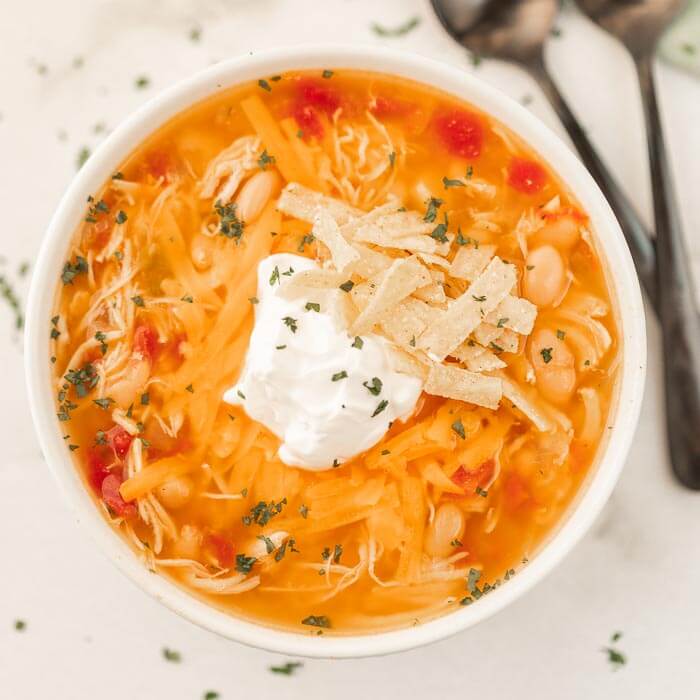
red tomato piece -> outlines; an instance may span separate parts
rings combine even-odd
[[[156,150],[147,155],[145,161],[147,173],[151,175],[155,179],[163,178],[165,183],[169,182],[169,173],[173,171],[173,165],[170,157],[168,153],[160,150]]]
[[[380,119],[402,117],[411,113],[416,109],[415,105],[409,102],[381,95],[378,95],[370,101],[370,110],[374,115]]]
[[[440,139],[451,154],[465,158],[475,158],[479,156],[482,150],[484,139],[484,131],[481,118],[477,114],[461,109],[454,109],[437,115],[434,120],[434,125]]]
[[[320,139],[323,137],[324,130],[322,122],[317,111],[312,106],[300,104],[294,107],[293,112],[293,116],[304,138],[313,137]]]
[[[94,448],[89,450],[87,462],[88,470],[88,480],[91,486],[99,493],[101,489],[103,481],[110,475],[109,467],[109,463],[105,457],[103,451]]]
[[[495,463],[493,459],[489,459],[484,462],[475,469],[468,470],[462,465],[452,474],[451,479],[454,483],[466,492],[470,494],[475,492],[477,488],[489,482],[492,478],[495,467]]]
[[[136,508],[134,504],[125,502],[119,491],[122,481],[116,474],[111,474],[102,481],[101,489],[102,499],[111,511],[117,516],[126,517],[136,514]]]
[[[582,223],[588,221],[588,216],[576,207],[568,206],[570,207],[563,207],[554,212],[542,212],[542,218],[548,221],[554,221],[568,216],[572,218],[576,221]]]
[[[140,354],[146,359],[152,362],[155,357],[158,347],[157,334],[154,328],[146,324],[137,326],[134,332],[133,347],[134,351]]]
[[[121,460],[125,457],[130,447],[133,438],[124,428],[118,425],[114,425],[105,435],[108,443],[114,452],[116,457]]]
[[[341,106],[341,101],[340,94],[333,88],[319,83],[313,80],[301,80],[298,85],[299,103],[311,106],[323,112],[330,117]]]
[[[205,544],[212,550],[220,566],[224,568],[229,568],[233,565],[234,559],[234,547],[232,542],[223,535],[217,532],[209,532],[206,536]]]
[[[504,492],[506,505],[511,510],[516,510],[530,500],[530,493],[524,480],[516,473],[509,474],[504,483]]]
[[[538,162],[520,158],[513,158],[509,166],[507,181],[511,187],[525,194],[534,194],[538,192],[543,188],[547,181],[547,172]]]

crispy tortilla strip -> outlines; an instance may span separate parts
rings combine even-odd
[[[472,335],[475,341],[484,347],[488,347],[492,342],[496,342],[498,338],[502,335],[503,329],[497,327],[497,325],[490,323],[483,322],[474,329]]]
[[[385,248],[402,249],[414,252],[435,253],[437,249],[437,241],[429,235],[434,228],[432,224],[424,222],[422,218],[416,211],[386,211],[386,206],[375,210],[361,219],[343,228],[343,234],[349,236],[353,241],[371,243]]]
[[[526,397],[525,394],[517,384],[504,376],[500,374],[502,383],[503,395],[512,405],[523,413],[535,426],[540,432],[549,432],[554,430],[554,425],[535,404]]]
[[[431,264],[441,268],[446,271],[450,271],[451,264],[449,261],[439,255],[418,252],[417,254],[420,259],[427,264]]]
[[[454,350],[451,354],[466,366],[467,369],[472,372],[486,372],[506,367],[506,363],[501,360],[495,353],[471,341],[467,341]]]
[[[314,218],[319,208],[328,213],[339,226],[361,216],[363,212],[339,200],[309,189],[295,182],[290,182],[283,190],[277,203],[278,210],[287,215],[314,224]]]
[[[470,372],[453,365],[434,364],[430,368],[424,389],[429,394],[455,399],[482,406],[491,409],[497,409],[502,395],[502,383],[500,378]]]
[[[432,283],[416,290],[412,295],[418,299],[433,305],[443,305],[446,303],[447,299],[442,282],[434,281]],[[434,279],[433,271],[431,271],[431,276]]]
[[[357,243],[353,246],[359,255],[360,259],[353,267],[353,271],[362,277],[368,279],[388,270],[395,259],[361,244]]]
[[[467,291],[452,303],[444,314],[427,328],[419,339],[418,346],[435,359],[442,360],[465,340],[479,325],[484,317],[492,311],[509,293],[516,281],[516,272],[514,266],[503,262],[500,258],[494,257],[480,276],[472,283]]]
[[[395,346],[389,346],[389,358],[392,369],[399,373],[413,376],[425,381],[428,375],[429,369],[429,360],[418,354],[413,355]],[[425,358],[425,362],[421,361]]]
[[[529,335],[532,331],[537,314],[537,307],[528,300],[509,295],[501,302],[495,310],[488,314],[484,320],[489,323],[512,330],[517,333],[524,335]]]
[[[351,328],[351,335],[360,335],[367,332],[400,302],[411,294],[416,289],[429,283],[431,278],[426,268],[414,257],[396,259],[390,268],[384,275],[375,292]]]
[[[423,301],[409,297],[394,308],[391,314],[387,316],[381,321],[380,326],[383,332],[398,345],[405,348],[415,348],[416,340],[425,329],[442,311],[431,307]]]
[[[338,225],[332,216],[320,207],[315,214],[312,234],[325,245],[326,245],[330,252],[334,266],[339,272],[343,272],[349,269],[352,265],[360,260],[360,255],[345,239],[341,234]]]
[[[450,267],[449,274],[453,277],[466,280],[471,282],[477,278],[483,271],[494,256],[497,247],[493,245],[481,245],[477,247],[469,245],[460,247],[455,256]]]
[[[519,347],[519,336],[512,330],[504,328],[499,336],[490,344],[490,348],[498,352],[504,352],[513,353],[518,351]]]
[[[310,269],[297,272],[288,279],[282,283],[280,291],[281,296],[288,299],[296,298],[308,293],[311,290],[326,290],[337,289],[339,285],[346,281],[347,276],[339,272],[325,269]]]

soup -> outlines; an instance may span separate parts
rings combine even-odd
[[[619,341],[605,275],[585,213],[546,163],[503,125],[469,105],[420,84],[379,74],[330,70],[280,74],[221,92],[174,118],[148,138],[90,198],[61,274],[51,332],[58,418],[76,463],[103,514],[150,568],[235,616],[306,634],[365,633],[412,625],[473,603],[514,576],[557,524],[591,467],[603,433],[617,376]]]

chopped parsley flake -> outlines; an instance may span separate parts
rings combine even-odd
[[[325,79],[329,79],[333,76],[334,72],[331,70],[330,70],[327,69],[322,72],[322,77]]]
[[[558,329],[557,328],[556,334],[558,339],[563,340],[564,340],[565,336],[566,336],[566,332],[562,330]]]
[[[299,252],[303,252],[306,245],[313,243],[315,240],[315,236],[312,234],[305,234],[302,238],[297,249]]]
[[[140,307],[144,307],[145,303],[143,297],[139,295],[134,296],[130,298],[136,306]]]
[[[322,628],[331,628],[331,621],[327,616],[323,615],[315,616],[317,615],[309,615],[301,621],[301,624],[311,626]]]
[[[547,364],[552,361],[552,352],[553,348],[549,347],[545,348],[543,348],[540,352],[541,355],[546,365]]]
[[[508,321],[509,321],[509,317],[502,317],[504,318],[499,318],[497,322],[497,328],[503,328]]]
[[[126,222],[128,218],[127,214],[122,210],[120,210],[117,214],[115,218],[116,223],[118,224],[122,224]]]
[[[234,203],[223,204],[221,200],[217,200],[214,205],[215,213],[220,217],[219,226],[219,234],[227,238],[232,239],[239,243],[243,235],[245,224],[236,214],[237,205]]]
[[[339,372],[332,375],[332,381],[335,382],[348,377],[347,371],[343,370]]]
[[[434,197],[430,197],[428,201],[427,208],[426,212],[423,218],[424,222],[433,222],[436,220],[437,214],[439,207],[443,204],[443,200]]]
[[[465,430],[461,419],[457,419],[452,423],[451,428],[462,440],[466,439]]]
[[[181,662],[182,658],[180,652],[171,649],[165,646],[162,650],[162,654],[165,660],[173,663],[177,663]]]
[[[190,295],[183,295],[185,296],[181,297],[181,301],[188,303],[192,303],[194,302],[194,298]]]
[[[69,384],[73,385],[78,397],[83,398],[97,385],[99,378],[98,374],[95,368],[91,363],[87,363],[81,368],[77,370],[69,370],[64,377]],[[63,400],[59,394],[59,401]]]
[[[395,165],[396,157],[396,153],[397,152],[393,151],[389,154],[389,158],[390,166],[393,168]]]
[[[467,590],[473,595],[476,589],[476,586],[481,577],[481,573],[478,569],[470,568],[466,582]]]
[[[486,296],[482,295],[483,296],[478,296],[472,295],[472,299],[477,302],[482,302],[486,301]]]
[[[100,407],[101,409],[106,410],[115,402],[113,398],[108,397],[104,397],[106,398],[94,399],[93,401],[96,405]]]
[[[239,573],[248,574],[258,559],[254,557],[249,557],[241,553],[236,555],[235,568]]]
[[[303,667],[303,662],[291,662],[291,661],[279,666],[270,666],[269,671],[276,674],[290,676],[295,672],[297,668]]]
[[[149,393],[145,392],[147,393],[142,393],[140,397],[140,401],[141,405],[149,405],[150,401],[150,398]]]
[[[258,86],[263,89],[269,92],[271,92],[272,89],[267,80],[262,79],[258,79]]]
[[[296,333],[298,326],[297,320],[289,316],[287,316],[282,319],[287,327],[289,327],[292,333]]]
[[[23,631],[27,628],[27,624],[24,620],[18,619],[14,621],[14,629],[17,631]]]
[[[448,241],[448,239],[446,235],[447,231],[447,224],[448,223],[444,222],[437,225],[434,230],[430,234],[430,236],[439,242],[444,243]]]
[[[261,526],[265,526],[269,521],[281,512],[283,508],[287,503],[287,499],[283,498],[282,500],[276,503],[273,501],[268,502],[260,501],[250,509],[250,514],[242,518],[244,525],[250,525],[254,523]]]
[[[354,286],[354,282],[350,281],[352,280],[348,280],[340,285],[339,284],[339,288],[345,292],[348,293],[352,290]]]
[[[358,349],[362,349],[364,344],[364,342],[361,337],[357,336],[356,336],[351,346]]]
[[[101,331],[96,332],[94,337],[100,344],[100,350],[103,355],[107,353],[108,347],[107,343],[105,341],[107,336]]]
[[[204,693],[203,700],[219,700],[220,696],[220,695],[217,691],[209,690]]]
[[[371,416],[372,418],[375,417],[381,413],[387,408],[388,404],[388,400],[382,400],[377,406]]]
[[[64,285],[72,284],[77,275],[87,273],[88,269],[88,264],[86,259],[81,256],[76,256],[74,264],[69,261],[67,261],[64,265],[61,276],[61,279]]]
[[[151,82],[149,77],[143,75],[136,78],[135,83],[135,87],[138,89],[143,89],[148,88]]]
[[[78,170],[86,163],[92,153],[88,147],[83,146],[78,153],[76,160],[76,167]]]
[[[371,28],[376,35],[381,37],[392,38],[403,36],[407,34],[417,27],[420,23],[420,18],[417,16],[412,17],[402,24],[391,28],[383,26],[377,23],[372,23]]]
[[[613,670],[617,670],[626,664],[627,660],[626,656],[620,651],[610,646],[602,648],[602,652],[606,654],[610,666]],[[610,639],[610,643],[613,644],[617,643],[622,637],[622,632],[614,632]]]
[[[266,547],[266,552],[269,554],[273,552],[276,548],[272,540],[268,537],[264,535],[259,535],[256,539],[263,541]]]
[[[254,305],[259,303],[259,299],[258,298],[254,296],[255,297],[251,297],[248,299],[250,303]]]
[[[307,506],[303,504],[301,504],[298,510],[302,518],[306,519],[308,516],[308,510],[309,510]]]
[[[273,270],[269,279],[269,285],[273,287],[275,283],[280,284],[280,275],[278,266],[275,266]]]
[[[320,304],[318,303],[311,302],[307,302],[305,306],[305,310],[310,311],[320,312]]]
[[[194,393],[194,389],[192,384],[190,384],[185,387],[185,390],[189,392],[190,393]]]
[[[456,179],[451,179],[443,176],[442,181],[445,189],[456,187],[465,186],[465,184],[462,180]]]
[[[475,490],[475,492],[478,496],[483,497],[487,497],[488,493],[487,491],[483,489],[479,486],[477,486]]]
[[[382,389],[383,384],[381,380],[377,377],[372,377],[371,383],[366,381],[362,384],[371,394],[376,396],[380,394]]]
[[[258,166],[263,170],[266,170],[266,167],[275,163],[276,161],[275,157],[269,154],[265,148],[261,154],[257,161]]]

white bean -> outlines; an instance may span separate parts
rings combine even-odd
[[[464,515],[457,505],[450,503],[444,503],[436,510],[433,522],[429,524],[426,530],[424,546],[428,555],[437,558],[445,558],[455,551],[455,547],[452,543],[463,535],[465,524]]]
[[[545,398],[557,404],[564,404],[571,398],[576,386],[577,377],[575,369],[575,358],[565,341],[549,328],[543,328],[535,331],[530,338],[530,359],[535,371],[536,385]]]
[[[160,485],[156,490],[156,495],[166,508],[177,509],[185,505],[191,499],[194,489],[194,485],[191,479],[186,476],[179,476],[171,479]]]
[[[544,245],[533,250],[528,254],[523,279],[523,296],[540,308],[551,306],[562,292],[566,281],[564,261],[558,251],[550,245]]]
[[[275,195],[280,186],[280,177],[273,168],[255,173],[242,187],[236,199],[238,217],[246,223],[251,223],[258,217],[269,200]]]

